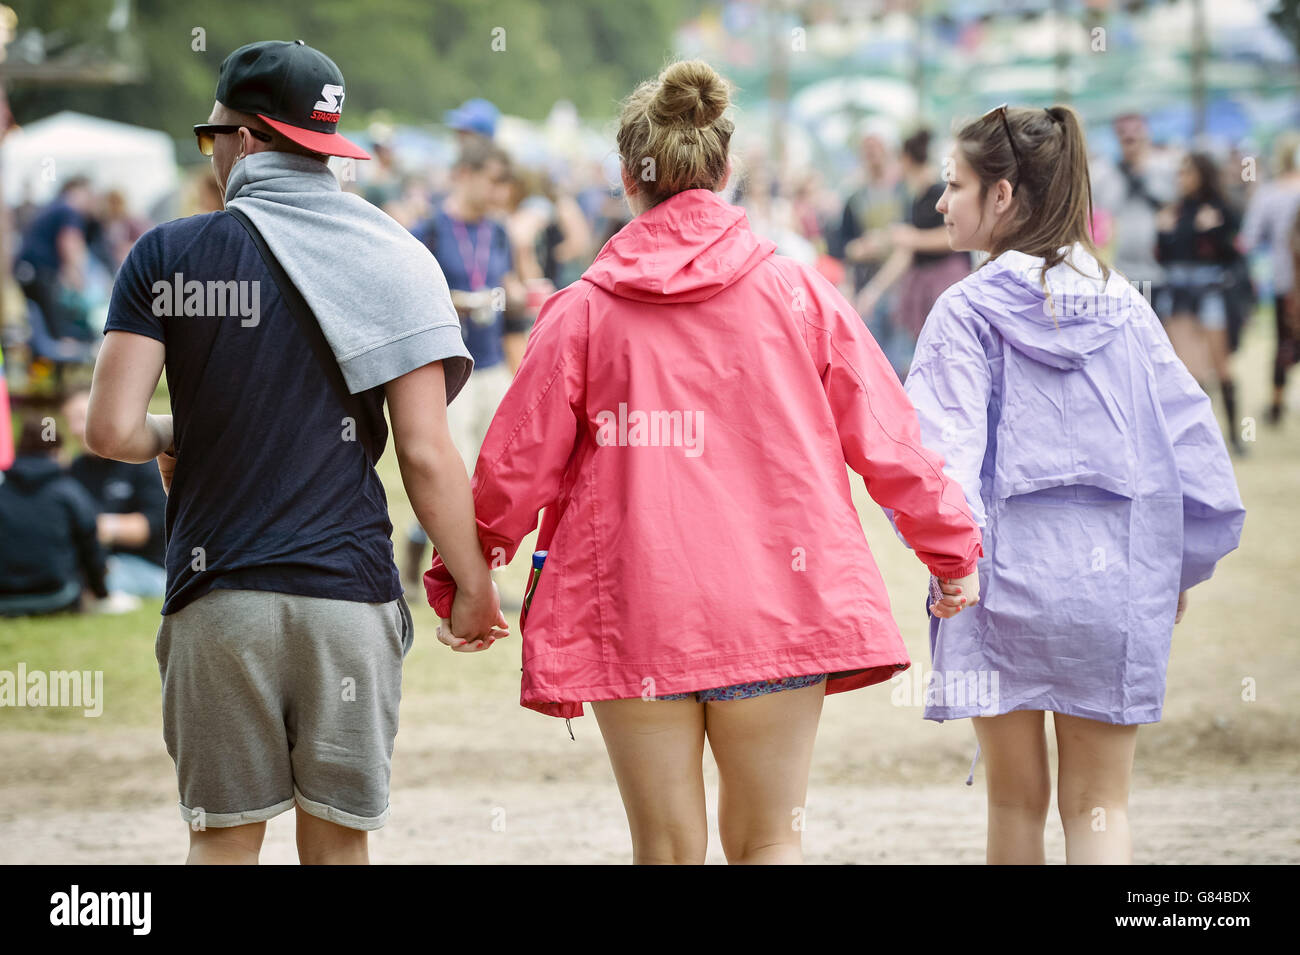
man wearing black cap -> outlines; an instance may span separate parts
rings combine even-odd
[[[460,651],[487,647],[506,627],[477,536],[467,473],[447,432],[446,409],[472,368],[443,276],[425,246],[362,198],[342,191],[325,162],[327,156],[368,157],[336,131],[346,97],[342,73],[325,55],[298,41],[253,43],[223,61],[213,112],[194,132],[225,194],[226,210],[163,224],[141,237],[118,273],[92,389],[85,442],[99,456],[138,462],[157,458],[168,493],[167,593],[156,647],[163,687],[164,735],[177,769],[182,817],[190,826],[190,862],[256,862],[267,819],[296,807],[300,858],[305,862],[367,862],[367,832],[385,823],[402,662],[413,635],[393,556],[385,495],[374,466],[387,440],[386,400],[405,491],[461,588],[445,643]],[[147,407],[165,367],[173,415],[149,415]]]

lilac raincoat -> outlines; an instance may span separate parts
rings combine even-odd
[[[1095,259],[1076,244],[1069,259],[1046,273],[1050,300],[1040,285],[1043,260],[1010,250],[949,289],[936,301],[920,336],[905,389],[917,408],[924,444],[944,456],[946,472],[960,483],[984,536],[984,556],[979,562],[981,603],[948,620],[931,619],[930,640],[935,673],[928,689],[924,718],[940,720],[1044,709],[1119,725],[1159,721],[1178,593],[1210,577],[1218,560],[1237,547],[1245,515],[1224,442],[1207,397],[1181,363],[1148,303],[1126,279],[1113,271],[1104,286]]]

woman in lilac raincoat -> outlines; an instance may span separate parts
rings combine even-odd
[[[1126,278],[1101,264],[1088,232],[1091,204],[1084,133],[1070,108],[1002,109],[962,127],[946,169],[948,185],[938,203],[954,250],[988,250],[988,262],[940,296],[924,327],[905,389],[917,407],[925,445],[944,454],[946,472],[960,482],[984,536],[977,605],[954,617],[940,606],[930,624],[933,665],[924,716],[935,721],[971,717],[987,763],[990,863],[1044,863],[1043,837],[1051,790],[1043,713],[1051,710],[1058,746],[1058,800],[1069,862],[1131,862],[1127,805],[1137,725],[1160,720],[1173,625],[1183,616],[1188,588],[1210,577],[1218,560],[1237,546],[1244,517],[1229,458],[1208,398],[1176,356],[1149,305]]]

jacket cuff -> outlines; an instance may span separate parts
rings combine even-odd
[[[437,574],[437,568],[432,568],[423,574],[423,580],[429,605],[433,608],[440,619],[450,619],[456,591],[456,585],[454,580],[446,580]],[[443,566],[443,573],[447,572]]]
[[[974,572],[978,566],[978,556],[954,568],[950,565],[942,568],[932,565],[927,565],[932,575],[941,580],[948,580],[966,576]]]

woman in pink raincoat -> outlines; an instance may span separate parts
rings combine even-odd
[[[702,757],[706,736],[720,771],[719,834],[729,862],[799,862],[801,835],[790,819],[803,803],[823,696],[879,683],[911,665],[851,498],[846,464],[862,476],[873,499],[893,511],[899,531],[948,592],[938,611],[949,615],[976,598],[980,538],[960,487],[944,475],[942,459],[922,447],[915,410],[858,314],[818,272],[774,253],[774,244],[750,232],[744,213],[717,196],[729,173],[728,85],[706,63],[678,62],[635,91],[624,106],[618,140],[632,221],[608,242],[582,279],[547,300],[516,376],[486,435],[473,480],[479,537],[489,561],[507,562],[547,509],[537,547],[549,552],[524,623],[522,705],[568,719],[592,702],[626,808],[637,862],[703,862],[707,839]],[[453,621],[455,584],[438,558],[424,577],[430,602],[444,621]],[[443,641],[466,650],[478,648],[446,633]]]

